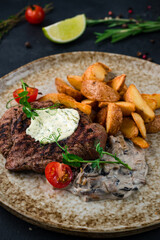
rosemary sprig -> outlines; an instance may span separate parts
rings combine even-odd
[[[107,39],[111,38],[111,42],[114,43],[126,38],[130,36],[133,36],[141,33],[145,33],[159,31],[160,29],[160,22],[159,18],[157,21],[145,21],[133,19],[129,19],[111,18],[107,18],[103,19],[97,19],[99,20],[88,19],[87,22],[88,26],[94,25],[97,24],[106,23],[110,29],[106,29],[103,33],[100,33],[96,32],[95,34],[97,39],[96,42],[97,43]],[[127,24],[127,28],[112,28],[114,27],[118,27],[123,25],[124,23]]]
[[[96,150],[99,154],[99,158],[95,160],[85,160],[82,158],[74,154],[70,154],[67,149],[68,149],[68,146],[62,147],[58,142],[58,140],[61,135],[61,130],[59,129],[57,129],[58,135],[57,137],[55,133],[54,133],[50,135],[48,139],[50,140],[53,139],[56,143],[58,146],[64,153],[62,153],[63,158],[62,161],[65,164],[75,167],[79,167],[84,163],[90,163],[92,164],[92,168],[96,168],[94,167],[100,168],[100,164],[106,164],[104,163],[113,164],[120,164],[129,169],[129,170],[133,170],[132,169],[129,165],[125,163],[116,156],[116,154],[114,155],[108,152],[105,151],[104,152],[102,147],[100,147],[100,143],[99,142],[96,146]],[[102,160],[102,158],[104,154],[106,154],[114,158],[116,160],[114,161],[106,161]],[[43,140],[45,139],[42,139],[40,143],[43,144]]]
[[[0,20],[0,41],[4,36],[6,34],[19,23],[24,21],[25,19],[25,10],[26,10],[28,6],[26,7],[25,7],[16,14],[12,16],[11,15],[8,19],[4,20]],[[48,3],[50,4],[46,4],[43,9],[45,13],[46,14],[52,10],[53,8],[53,3]]]

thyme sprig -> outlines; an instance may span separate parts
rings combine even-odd
[[[100,147],[100,143],[99,142],[96,146],[96,150],[99,154],[99,158],[98,158],[95,160],[85,160],[82,158],[74,154],[70,154],[67,149],[68,149],[68,146],[66,145],[63,147],[60,145],[58,141],[61,135],[61,129],[57,129],[58,135],[57,135],[54,133],[50,135],[48,139],[51,140],[53,139],[55,141],[58,146],[64,153],[62,153],[63,158],[62,161],[63,163],[73,167],[79,167],[84,163],[91,163],[92,168],[100,168],[100,164],[106,164],[104,163],[113,164],[120,164],[129,169],[129,170],[133,170],[132,169],[129,165],[125,163],[120,159],[115,155],[117,154],[112,154],[108,152],[104,151],[102,147]],[[116,160],[114,161],[108,161],[102,160],[104,154],[108,155],[114,158]],[[41,142],[42,145],[44,139],[42,139]]]
[[[16,14],[12,16],[11,15],[8,19],[4,20],[0,20],[0,41],[4,36],[6,34],[19,23],[25,21],[25,12],[28,6],[26,7],[25,7]],[[46,4],[43,9],[45,13],[46,14],[52,10],[53,8],[53,3],[48,3],[50,4]]]
[[[151,32],[160,31],[160,20],[158,17],[157,21],[147,21],[132,19],[111,18],[110,18],[106,18],[104,19],[100,19],[96,20],[92,19],[88,19],[87,22],[88,26],[90,26],[103,23],[107,24],[109,29],[106,29],[103,33],[95,32],[96,38],[97,38],[96,43],[98,43],[102,41],[107,39],[111,39],[111,43],[114,43],[126,38],[130,36],[134,36],[137,35],[141,33],[147,33]],[[126,24],[126,28],[112,28],[115,27],[124,26],[122,25],[125,24]]]

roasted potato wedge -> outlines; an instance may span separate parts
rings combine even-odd
[[[146,124],[145,126],[146,126],[147,133],[156,133],[160,131],[160,115],[156,115],[155,119],[151,122]]]
[[[83,98],[83,96],[80,91],[78,91],[69,86],[66,82],[59,78],[56,78],[55,80],[55,84],[58,92],[61,93],[63,93],[72,97],[77,101],[81,101]]]
[[[45,95],[38,99],[38,101],[42,102],[45,101],[52,101],[54,103],[59,103],[58,96],[60,94],[56,93],[50,93],[46,95]]]
[[[105,127],[106,127],[106,123],[107,111],[107,107],[105,107],[101,109],[98,113],[96,117],[96,122]]]
[[[136,108],[136,111],[141,115],[145,122],[149,122],[153,121],[154,117],[155,119],[155,114],[151,108],[150,108],[146,102],[142,97],[138,90],[135,86],[134,84],[131,84],[127,90],[124,96],[125,101],[134,103]]]
[[[123,95],[124,95],[128,88],[126,84],[124,82],[124,85],[122,89],[119,93],[121,97],[121,99],[123,99]]]
[[[119,130],[121,126],[123,118],[121,108],[114,103],[109,103],[107,109],[106,127],[107,133],[111,135],[115,135]]]
[[[107,84],[115,90],[119,92],[122,90],[125,82],[126,75],[124,74],[121,75],[116,77],[107,83]]]
[[[120,95],[115,90],[110,87],[104,82],[102,82],[94,80],[86,80],[82,82],[81,93],[87,98],[91,100],[100,101],[107,101],[111,102],[118,101],[120,99]]]
[[[89,80],[104,81],[105,79],[105,75],[106,77],[107,73],[111,71],[111,69],[109,67],[102,63],[98,62],[97,62],[93,64],[88,67],[84,73],[82,77],[84,81],[85,80]]]
[[[144,149],[149,147],[149,145],[147,141],[142,138],[138,136],[139,137],[135,137],[130,140],[136,145],[139,146],[139,147]]]
[[[81,111],[89,115],[91,114],[91,106],[77,102],[76,100],[69,96],[65,94],[61,93],[51,93],[49,94],[48,94],[40,98],[39,101],[45,101],[49,100],[54,102],[55,103],[60,103],[65,106],[71,108],[77,108]]]
[[[156,101],[156,109],[159,109],[160,107],[160,94],[142,94],[142,97],[145,98],[152,99]]]
[[[68,81],[75,89],[80,90],[81,88],[82,81],[82,77],[80,76],[72,75],[68,75],[67,78]]]
[[[141,95],[146,102],[153,111],[155,111],[157,106],[157,104],[156,100],[150,97],[149,98],[147,94],[141,94]]]
[[[134,121],[131,119],[127,117],[125,118],[123,118],[123,119],[120,130],[124,136],[125,137],[130,139],[136,137],[137,137],[139,132],[137,127]]]
[[[89,105],[94,109],[97,109],[98,105],[98,102],[93,100],[87,99],[85,99],[81,101],[81,103]]]
[[[116,105],[117,105],[121,108],[123,115],[123,116],[127,116],[131,115],[131,113],[135,111],[135,104],[133,103],[121,101],[117,102],[116,101]]]
[[[117,102],[113,102],[120,107],[122,111],[123,115],[123,116],[127,116],[131,115],[131,113],[135,111],[135,104],[133,103],[121,101]],[[99,102],[99,105],[98,105],[100,108],[108,106],[109,102]]]
[[[131,114],[133,118],[133,119],[135,122],[143,138],[146,138],[146,128],[144,122],[144,121],[140,115],[138,113],[132,112]]]

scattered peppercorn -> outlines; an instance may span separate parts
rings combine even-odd
[[[128,25],[124,23],[123,25],[122,23],[122,28],[127,28],[128,26]]]
[[[142,54],[139,50],[137,53],[138,58],[139,57],[143,56],[142,55]]]
[[[121,18],[123,18],[123,16],[124,15],[120,14],[116,17]]]
[[[155,40],[154,39],[150,39],[150,41],[153,45],[155,42]]]
[[[29,41],[26,41],[25,44],[26,49],[27,48],[31,48],[32,46]]]
[[[109,16],[112,16],[113,14],[112,10],[111,12],[110,10],[108,13]]]
[[[147,54],[143,54],[142,57],[145,61],[147,58]]]
[[[148,57],[150,58],[147,58],[148,61],[152,61],[152,58]]]
[[[133,9],[131,8],[129,8],[128,11],[129,14],[132,14],[133,13]]]

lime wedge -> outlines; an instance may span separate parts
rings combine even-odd
[[[82,15],[78,15],[72,18],[67,19],[48,26],[47,27],[43,27],[42,30],[45,36],[50,40],[57,43],[65,43],[70,42],[76,39],[82,35],[85,30],[86,26],[86,18],[84,14],[80,14]]]

